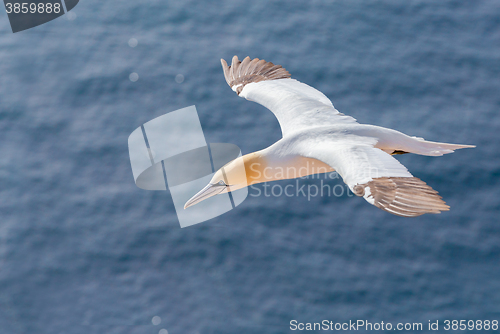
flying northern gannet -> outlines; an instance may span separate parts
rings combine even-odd
[[[240,189],[253,184],[283,179],[296,178],[318,173],[336,171],[354,194],[362,197],[371,204],[392,214],[407,217],[413,217],[428,213],[438,213],[449,210],[449,206],[443,201],[441,196],[423,181],[409,173],[407,169],[391,155],[396,154],[411,153],[429,156],[440,156],[461,148],[473,148],[473,145],[460,145],[427,141],[422,138],[408,136],[398,131],[373,125],[359,124],[353,117],[347,116],[337,111],[330,100],[321,92],[296,80],[281,66],[256,58],[252,60],[247,56],[242,62],[235,55],[230,66],[221,58],[224,75],[229,86],[240,96],[263,105],[274,113],[278,120],[282,131],[282,139],[265,149],[242,156],[230,162],[216,172],[208,185],[186,202],[185,209],[212,196]]]

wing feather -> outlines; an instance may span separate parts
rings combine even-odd
[[[330,124],[349,123],[357,123],[354,118],[339,113],[328,98],[321,92],[305,84],[290,78],[289,72],[281,66],[256,58],[252,60],[247,56],[242,62],[234,55],[231,66],[228,66],[225,60],[221,59],[224,75],[227,83],[238,95],[267,107],[275,114],[279,122],[284,136],[295,131],[308,127],[322,126]]]
[[[438,213],[449,210],[449,206],[443,201],[441,196],[423,181],[415,177],[402,178],[400,177],[386,177],[382,178],[376,178],[371,181],[364,184],[354,186],[354,193],[359,196],[365,196],[368,189],[369,195],[365,197],[368,201],[372,199],[374,205],[384,210],[397,215],[407,217],[415,217],[427,213]]]
[[[328,164],[338,172],[355,195],[361,196],[371,204],[383,210],[399,216],[414,217],[427,213],[437,213],[450,210],[439,194],[423,181],[415,177],[395,158],[370,144],[354,143],[348,144],[333,141],[316,144],[314,149],[306,152],[305,147],[312,144],[302,146],[301,154],[320,160]]]
[[[221,61],[226,81],[231,88],[236,91],[238,95],[239,95],[245,86],[250,83],[254,83],[267,80],[274,80],[286,78],[290,78],[290,74],[280,65],[275,65],[270,62],[256,58],[252,60],[248,56],[242,61],[244,62],[239,61],[238,57],[234,55],[231,66],[228,66],[226,61],[222,58]]]

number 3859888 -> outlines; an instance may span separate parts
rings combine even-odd
[[[54,13],[61,13],[61,4],[59,3],[28,3],[5,3],[7,14],[16,13],[14,14],[23,13],[23,14],[32,13],[30,14],[38,13],[40,14],[45,13],[49,14]]]

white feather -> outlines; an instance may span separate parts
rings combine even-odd
[[[339,113],[334,107],[330,100],[321,92],[305,84],[293,79],[279,79],[247,84],[240,93],[240,96],[263,105],[275,114],[280,124],[283,136],[301,129],[321,125],[345,123],[350,124],[357,123],[354,118]]]

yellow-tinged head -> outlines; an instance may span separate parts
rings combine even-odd
[[[208,185],[186,202],[184,207],[185,209],[206,199],[215,195],[241,189],[255,183],[266,182],[255,179],[257,175],[256,169],[263,169],[264,168],[265,159],[257,152],[240,157],[239,157],[225,165],[216,172],[215,173]]]

